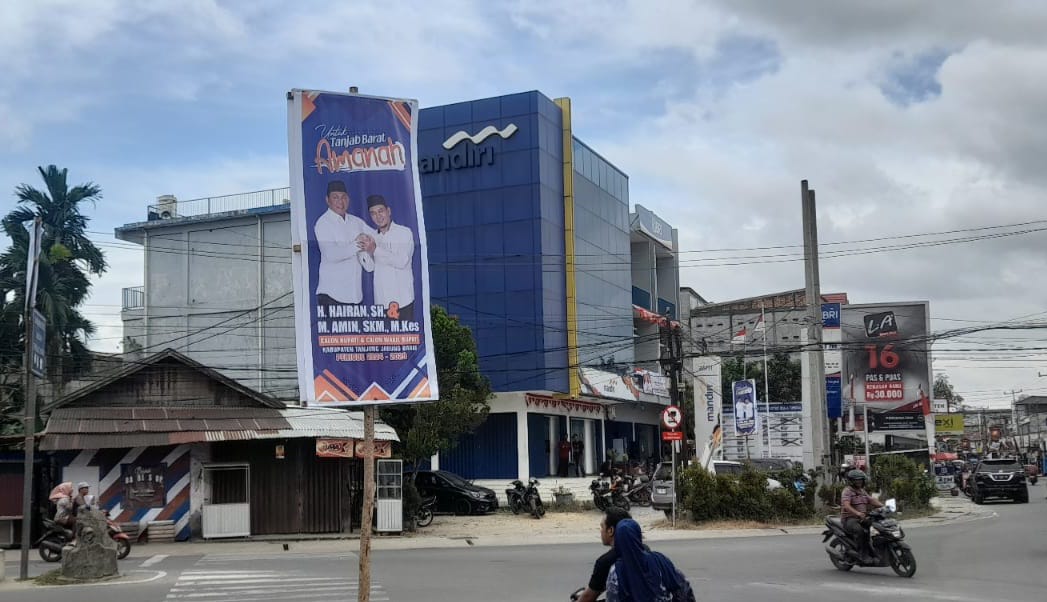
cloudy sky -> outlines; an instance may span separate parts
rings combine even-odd
[[[111,271],[98,281],[87,312],[101,325],[95,348],[118,351],[120,288],[142,282],[141,253],[112,238],[114,226],[144,219],[146,205],[165,192],[186,199],[287,185],[285,92],[292,87],[339,90],[355,84],[368,93],[419,98],[423,107],[532,89],[573,99],[575,133],[630,175],[631,199],[652,209],[681,230],[682,282],[715,301],[803,287],[803,263],[795,260],[801,239],[799,181],[807,178],[818,192],[823,291],[846,291],[852,302],[929,300],[934,332],[1006,321],[1021,326],[1047,323],[1047,272],[1044,255],[1047,221],[1047,77],[1047,2],[993,3],[959,0],[946,3],[816,1],[515,1],[369,2],[14,0],[0,3],[0,209],[10,210],[17,183],[38,184],[35,166],[53,163],[70,168],[71,181],[93,180],[105,190],[89,227],[109,254]],[[934,368],[946,372],[961,393],[976,403],[1003,405],[1005,389],[1047,394],[1047,355],[1019,349],[1047,347],[1047,331],[1025,328],[956,338],[936,345]],[[855,241],[957,231],[961,232],[866,242]]]

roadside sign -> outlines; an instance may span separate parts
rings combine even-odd
[[[684,438],[684,433],[681,431],[662,431],[662,441],[682,441]]]
[[[668,429],[678,429],[682,423],[683,419],[682,412],[678,406],[667,406],[662,413],[662,424]]]
[[[40,312],[34,309],[32,312],[32,337],[30,365],[31,372],[36,376],[42,378],[46,376],[46,320]]]

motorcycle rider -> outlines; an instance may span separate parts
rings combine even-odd
[[[841,496],[841,517],[844,527],[856,541],[859,554],[863,563],[872,563],[871,552],[868,542],[868,530],[865,522],[867,518],[867,510],[882,507],[882,503],[866,491],[867,474],[861,470],[855,469],[848,472],[846,476],[848,484],[844,489]]]
[[[625,519],[631,519],[631,515],[626,511],[618,507],[614,506],[606,510],[605,515],[600,524],[600,535],[602,544],[611,548],[594,562],[594,568],[588,585],[579,598],[577,602],[595,602],[599,596],[606,588],[606,582],[611,569],[618,559],[618,555],[614,548],[614,533],[618,523]]]

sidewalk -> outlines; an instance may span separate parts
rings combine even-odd
[[[599,511],[581,512],[550,512],[540,521],[526,515],[514,515],[502,512],[483,516],[437,516],[431,526],[404,535],[376,535],[371,544],[374,550],[389,550],[476,547],[580,544],[598,541]],[[358,533],[340,538],[289,536],[285,538],[149,544],[134,546],[130,558],[143,559],[158,555],[176,556],[215,555],[354,554],[358,551]],[[773,527],[745,528],[702,527],[691,525],[673,529],[662,513],[649,508],[634,508],[631,512],[644,529],[645,540],[660,541],[773,536],[820,533],[824,528],[819,524]],[[982,519],[993,515],[992,509],[976,506],[963,496],[933,499],[938,512],[928,517],[906,520],[904,512],[900,518],[906,528],[931,527]]]

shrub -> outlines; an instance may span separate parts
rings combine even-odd
[[[818,495],[822,502],[827,506],[840,506],[842,492],[846,484],[842,481],[833,483],[824,483],[818,490]]]
[[[786,474],[778,475],[783,479],[783,487],[773,491],[767,490],[767,479],[763,474],[748,467],[739,475],[713,475],[699,467],[692,466],[684,469],[679,475],[679,499],[682,507],[688,511],[695,522],[703,522],[713,520],[749,520],[765,522],[780,520],[795,520],[810,517],[813,512],[813,488],[808,488],[801,494]]]
[[[873,465],[873,478],[872,487],[880,492],[882,499],[895,498],[901,508],[925,508],[929,505],[930,499],[936,495],[936,487],[933,480],[919,464],[902,455],[885,455],[877,458]]]

